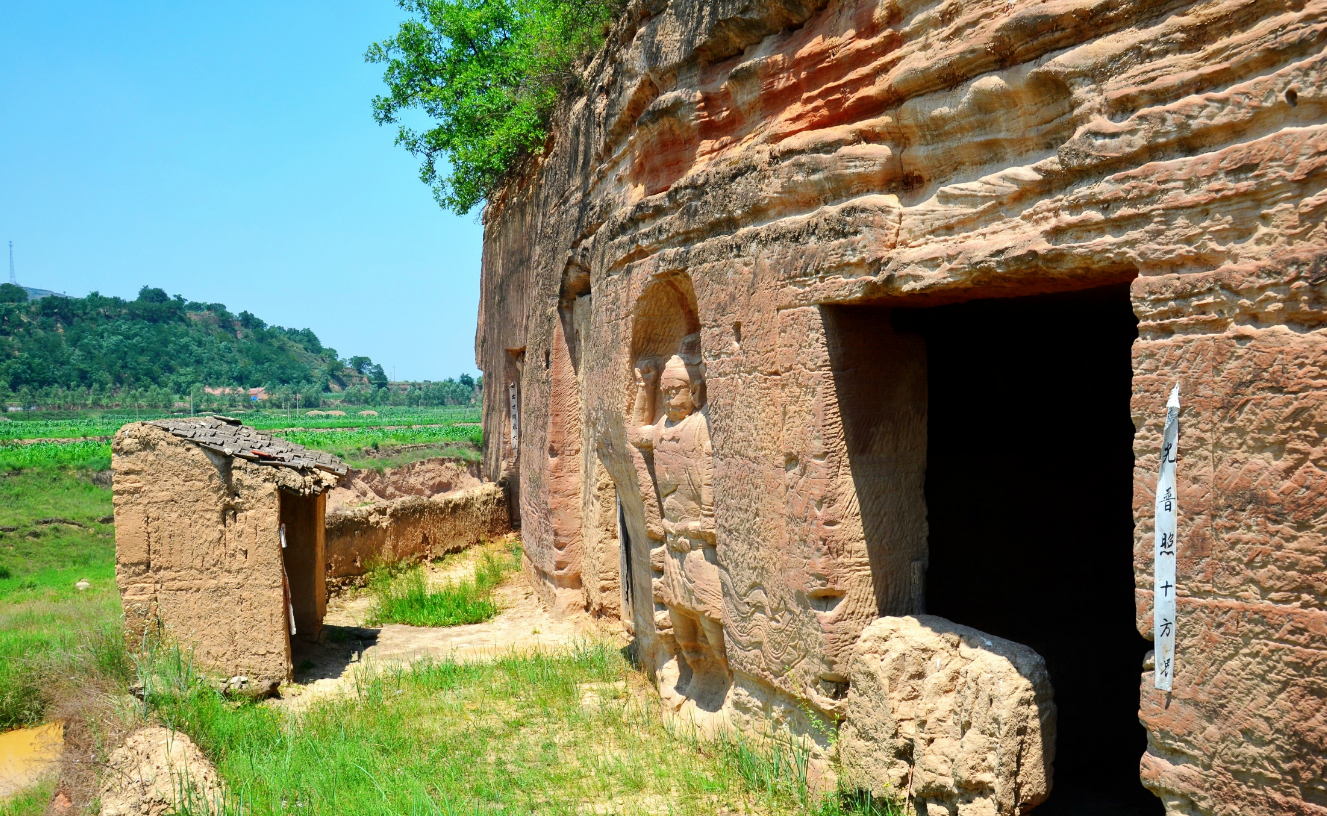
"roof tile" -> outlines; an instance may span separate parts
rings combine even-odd
[[[344,476],[348,471],[348,466],[329,454],[313,451],[281,439],[276,439],[251,427],[240,425],[237,419],[209,417],[163,419],[148,423],[167,430],[179,438],[191,441],[207,449],[250,460],[302,470],[318,469]],[[263,455],[256,455],[251,451],[260,451]]]

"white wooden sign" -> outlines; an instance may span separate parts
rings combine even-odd
[[[1177,383],[1168,400],[1162,443],[1162,454],[1156,491],[1154,561],[1154,626],[1155,688],[1167,691],[1172,690],[1175,667],[1175,644],[1177,624],[1176,605],[1176,527],[1177,515],[1176,472],[1180,406],[1179,399],[1179,387]]]
[[[514,455],[519,449],[519,425],[518,406],[517,387],[515,382],[509,382],[510,420],[510,432],[511,445]]]

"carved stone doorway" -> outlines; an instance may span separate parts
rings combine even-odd
[[[1139,782],[1139,761],[1146,748],[1146,735],[1138,720],[1138,690],[1147,643],[1133,628],[1131,345],[1138,334],[1126,284],[1072,294],[984,300],[924,309],[893,310],[892,323],[899,334],[919,336],[925,341],[927,378],[927,462],[925,491],[929,532],[924,611],[1032,647],[1047,661],[1057,711],[1057,734],[1052,793],[1035,811],[1046,816],[1151,816],[1164,808]]]

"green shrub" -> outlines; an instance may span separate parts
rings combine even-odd
[[[384,78],[390,93],[373,99],[374,116],[379,124],[398,123],[403,110],[419,108],[437,123],[424,133],[400,125],[396,142],[422,158],[421,179],[431,185],[440,206],[463,215],[492,193],[506,173],[521,157],[539,152],[546,139],[549,117],[562,90],[574,83],[573,61],[602,44],[605,28],[622,3],[615,0],[397,0],[400,6],[415,16],[401,24],[396,36],[371,45],[365,56],[368,62],[386,64]]]

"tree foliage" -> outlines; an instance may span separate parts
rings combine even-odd
[[[78,407],[138,406],[169,410],[177,403],[191,401],[197,409],[222,410],[252,403],[247,389],[262,387],[270,398],[266,404],[318,407],[324,404],[428,406],[477,404],[481,387],[470,376],[425,383],[389,383],[382,365],[363,355],[340,360],[335,349],[324,346],[313,331],[272,326],[247,311],[232,315],[223,304],[192,302],[153,287],[143,287],[134,301],[92,293],[85,298],[46,297],[24,302],[0,302],[0,404],[13,401],[23,406]]]
[[[431,186],[440,206],[462,215],[490,196],[508,170],[522,157],[540,151],[546,139],[549,117],[561,92],[574,83],[573,62],[602,42],[606,27],[622,0],[398,0],[399,5],[414,16],[402,23],[395,36],[371,45],[365,56],[368,62],[384,64],[388,94],[375,97],[372,110],[379,124],[398,124],[397,142],[422,159],[420,178]],[[431,128],[419,132],[401,123],[400,116],[409,109],[419,109],[434,121]]]
[[[163,389],[168,393],[187,394],[193,384],[252,387],[302,383],[320,391],[346,372],[333,349],[325,348],[311,330],[269,326],[246,311],[234,316],[221,304],[204,304],[170,296],[159,288],[144,287],[134,301],[92,293],[85,298],[48,297],[23,303],[0,303],[0,388],[17,393],[26,388],[98,389],[112,393],[125,389]]]

